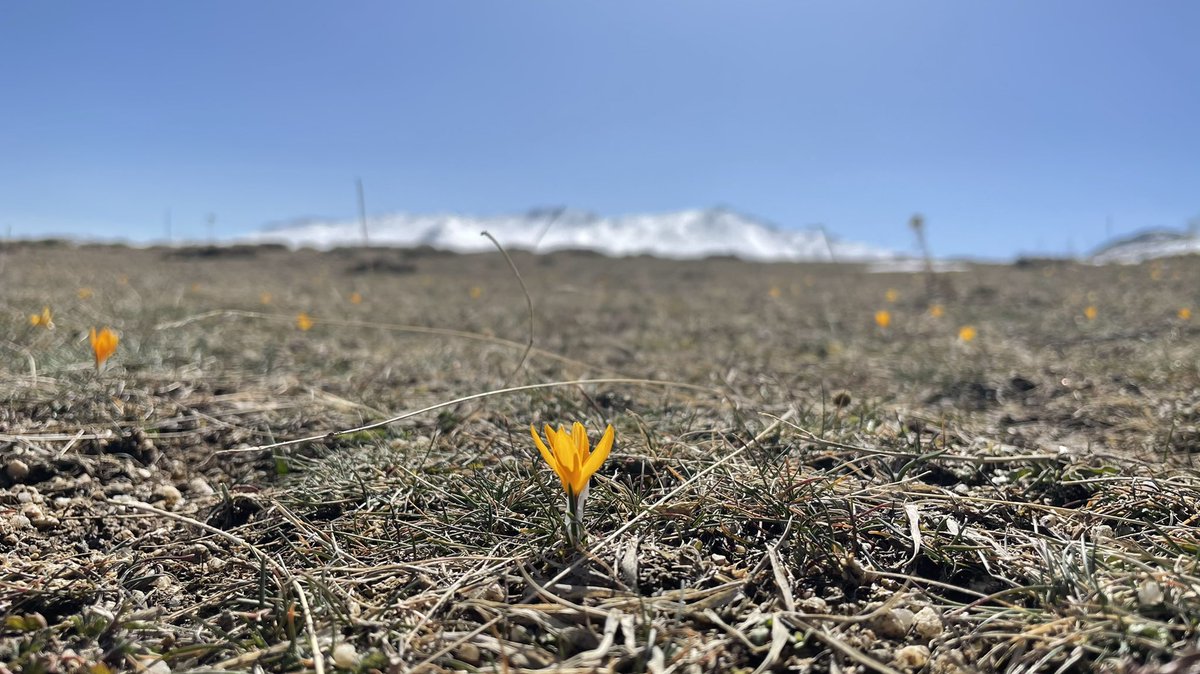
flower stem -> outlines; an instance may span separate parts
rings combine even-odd
[[[581,548],[586,542],[586,532],[583,525],[583,508],[586,497],[586,489],[582,494],[574,495],[568,490],[567,497],[567,515],[565,519],[568,546],[577,549]]]

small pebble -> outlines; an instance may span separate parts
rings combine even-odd
[[[188,482],[188,490],[195,496],[199,497],[212,495],[214,491],[213,487],[209,485],[207,481],[197,476]]]
[[[353,644],[345,642],[342,642],[335,646],[332,652],[332,658],[336,666],[343,669],[353,669],[359,664],[359,657]]]
[[[933,639],[942,633],[943,629],[943,625],[940,617],[936,611],[932,607],[926,606],[918,611],[914,616],[913,628],[915,633],[923,639]]]
[[[888,638],[900,638],[906,635],[914,622],[914,613],[906,608],[894,608],[876,617],[871,625],[879,635]]]
[[[46,516],[36,519],[31,518],[31,522],[36,529],[45,530],[55,528],[61,523],[56,517],[50,516]]]
[[[1139,604],[1144,607],[1155,606],[1162,603],[1164,599],[1164,594],[1160,585],[1152,579],[1147,579],[1140,584],[1137,594]]]
[[[796,603],[798,608],[807,613],[818,614],[827,614],[829,611],[828,603],[822,598],[817,596],[799,599]]]
[[[29,465],[19,459],[11,459],[6,466],[6,471],[8,475],[14,482],[21,483],[27,478],[30,472]]]
[[[456,658],[466,664],[475,667],[479,665],[482,659],[480,649],[472,643],[463,643],[456,649],[455,654]]]
[[[910,645],[898,649],[893,655],[892,663],[897,666],[905,669],[914,670],[924,667],[928,662],[930,655],[930,651],[926,646],[918,645]]]
[[[183,499],[182,495],[178,488],[170,484],[165,484],[159,486],[155,491],[155,495],[160,497],[167,506],[171,507],[180,503]]]
[[[482,598],[489,601],[502,602],[506,600],[506,593],[503,587],[498,583],[491,583],[484,588],[481,594]]]

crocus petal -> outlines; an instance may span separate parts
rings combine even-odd
[[[602,437],[597,444],[594,450],[583,465],[580,471],[585,483],[596,472],[606,459],[610,452],[614,441],[615,433],[612,426],[608,425]]]
[[[557,461],[553,455],[543,442],[533,425],[531,423],[530,429],[534,442],[547,464],[561,477],[561,470]]]
[[[562,469],[564,480],[570,481],[577,471],[579,466],[578,459],[573,450],[573,442],[570,437],[561,427],[556,431],[552,431],[549,437],[551,445]]]
[[[586,430],[580,422],[575,421],[572,428],[572,433],[575,451],[581,465],[588,455],[588,442]]]

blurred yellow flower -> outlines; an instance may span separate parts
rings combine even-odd
[[[356,291],[350,294],[348,299],[351,304],[358,305],[362,303],[363,299],[362,295]]]
[[[39,314],[31,314],[29,317],[29,321],[32,326],[50,329],[54,328],[51,312],[48,306],[44,306],[43,311]]]
[[[478,286],[472,286],[469,291],[469,296],[473,299],[478,299],[482,296],[483,292],[482,288]]]
[[[1190,320],[1192,313],[1190,309],[1185,307],[1178,310],[1177,315],[1179,319],[1184,320]]]
[[[302,312],[297,315],[295,322],[298,329],[302,331],[307,331],[313,328],[314,322],[310,316],[305,312]]]
[[[977,335],[977,331],[973,326],[968,325],[960,327],[958,334],[959,339],[964,342],[971,342]]]
[[[108,327],[105,327],[98,332],[94,326],[90,330],[90,343],[94,356],[96,370],[99,370],[106,360],[115,353],[119,340],[118,335]]]
[[[885,294],[885,298],[888,303],[892,303],[896,302],[899,297],[899,293],[896,289],[888,288]]]
[[[773,298],[779,298],[782,293],[778,286],[772,286],[768,292],[769,296]]]
[[[891,319],[890,311],[884,310],[880,310],[875,313],[874,319],[876,324],[881,328],[886,328],[890,325]]]
[[[90,299],[94,293],[91,287],[82,287],[77,290],[77,295],[80,300],[85,300]]]
[[[273,302],[273,297],[272,293],[266,291],[260,292],[260,303],[264,305],[269,305]]]
[[[942,317],[944,313],[944,309],[942,305],[938,304],[934,304],[929,308],[929,312],[930,316],[934,318],[938,318]]]
[[[1097,308],[1093,305],[1088,305],[1084,310],[1084,315],[1088,321],[1095,320],[1098,314]]]

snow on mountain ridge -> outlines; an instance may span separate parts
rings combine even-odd
[[[828,239],[821,230],[786,230],[725,208],[710,208],[651,214],[637,214],[608,217],[585,211],[566,209],[538,209],[523,214],[478,217],[454,214],[392,214],[368,218],[368,232],[371,245],[400,246],[427,246],[461,252],[491,250],[491,245],[479,232],[486,230],[509,248],[542,251],[569,249],[589,249],[615,256],[646,254],[668,258],[699,258],[717,255],[730,255],[751,260],[830,260],[830,248],[838,261],[892,259],[895,253],[864,244]],[[361,244],[361,225],[356,221],[326,221],[307,219],[292,225],[278,225],[240,239],[247,242],[277,242],[295,246],[324,248]]]
[[[1140,232],[1133,235],[1108,242],[1097,249],[1090,257],[1090,261],[1095,264],[1138,264],[1144,261],[1158,258],[1196,254],[1200,253],[1200,239],[1194,231],[1183,232],[1165,229],[1153,229]]]

